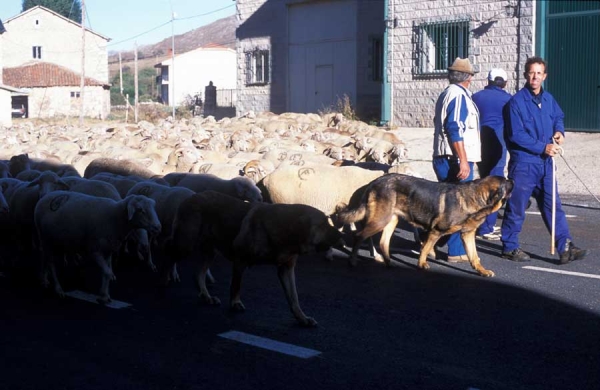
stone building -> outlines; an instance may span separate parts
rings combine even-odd
[[[238,114],[249,110],[281,112],[285,111],[314,112],[333,106],[337,98],[347,94],[360,118],[404,127],[432,127],[435,100],[447,84],[446,69],[456,57],[468,57],[478,70],[471,88],[474,92],[485,87],[488,69],[502,66],[510,76],[508,91],[514,93],[524,85],[523,66],[528,57],[538,55],[547,59],[549,76],[545,86],[556,98],[566,114],[565,124],[569,130],[600,131],[600,32],[600,1],[475,0],[237,0]]]

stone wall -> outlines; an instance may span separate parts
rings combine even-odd
[[[434,106],[438,96],[448,84],[447,79],[444,75],[428,76],[416,74],[416,58],[414,38],[414,27],[423,23],[455,20],[459,18],[469,18],[471,31],[483,25],[489,25],[488,29],[480,36],[471,33],[468,57],[478,70],[471,85],[471,91],[475,92],[487,85],[487,73],[491,68],[500,67],[506,70],[509,77],[507,91],[514,94],[523,84],[523,66],[526,59],[534,53],[534,0],[521,0],[520,18],[514,14],[518,0],[389,0],[388,12],[390,23],[388,45],[388,75],[392,85],[392,124],[397,126],[412,127],[433,127]],[[395,17],[397,21],[393,23]]]

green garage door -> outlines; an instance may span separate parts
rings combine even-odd
[[[565,125],[567,130],[578,131],[600,132],[600,1],[537,1],[541,25],[539,32],[541,46],[538,51],[548,61],[548,77],[545,86],[555,97],[565,113]]]

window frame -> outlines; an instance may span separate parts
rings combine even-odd
[[[268,85],[271,81],[271,59],[270,50],[266,49],[256,49],[245,52],[246,70],[246,86],[255,86]]]
[[[384,45],[384,40],[382,35],[373,35],[369,37],[369,47],[368,51],[369,59],[368,63],[369,73],[369,81],[382,83],[384,79],[383,75],[384,71],[384,54],[383,56],[384,50],[383,43]]]
[[[468,58],[472,51],[472,43],[471,20],[467,17],[446,20],[430,21],[419,23],[414,26],[415,40],[415,61],[414,74],[424,76],[447,75],[448,71],[447,69],[452,63],[456,57]]]

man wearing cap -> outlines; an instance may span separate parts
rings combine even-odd
[[[473,180],[473,164],[480,161],[481,153],[481,147],[479,129],[479,112],[468,89],[474,74],[473,67],[468,59],[456,58],[452,65],[448,69],[448,78],[450,85],[442,92],[437,101],[435,110],[433,151],[432,162],[437,179],[441,182],[457,182]],[[468,260],[459,232],[448,236],[448,262],[464,262]]]
[[[472,95],[480,114],[481,140],[481,160],[478,164],[479,177],[485,177],[490,175],[503,176],[507,160],[507,151],[504,136],[503,108],[512,96],[504,90],[507,84],[508,75],[502,68],[494,68],[488,72],[488,85],[482,90]],[[497,212],[489,215],[478,229],[477,236],[488,240],[500,240],[500,227],[496,228]]]
[[[503,257],[513,261],[529,261],[530,257],[519,246],[519,237],[525,217],[525,209],[530,196],[534,197],[541,212],[542,218],[549,232],[551,231],[552,211],[552,202],[554,197],[555,211],[555,242],[559,255],[559,265],[584,258],[588,252],[574,245],[558,193],[553,194],[554,180],[552,158],[557,155],[564,140],[564,114],[553,96],[542,88],[542,84],[546,77],[546,63],[541,57],[531,57],[526,61],[524,76],[526,80],[525,86],[512,97],[505,112],[505,136],[510,157],[508,167],[508,178],[514,180],[514,189],[506,205],[502,227]]]

